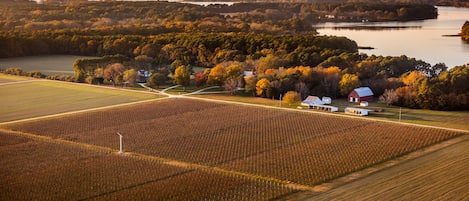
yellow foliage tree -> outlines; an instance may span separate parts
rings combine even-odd
[[[265,78],[261,78],[256,84],[256,94],[263,97],[269,97],[271,96],[270,81]]]
[[[295,104],[301,101],[301,98],[298,92],[294,91],[288,91],[283,97],[282,101],[285,103],[290,104]]]
[[[176,68],[174,76],[174,80],[175,84],[177,84],[183,86],[185,92],[186,87],[189,86],[190,82],[190,75],[189,68],[183,65]]]
[[[134,69],[130,69],[126,71],[123,74],[123,78],[125,82],[131,86],[134,86],[136,83],[138,74],[136,70]]]
[[[224,66],[220,65],[217,65],[211,69],[208,75],[207,82],[208,85],[215,86],[221,86],[224,84],[225,78],[225,74],[226,72]]]
[[[421,71],[411,71],[410,73],[406,74],[405,74],[401,77],[401,81],[407,86],[412,87],[410,88],[416,89],[419,83],[420,83],[427,78],[423,72]]]
[[[340,93],[344,96],[348,95],[352,90],[360,86],[361,84],[359,79],[357,75],[349,74],[344,74],[342,77],[342,78],[339,83]]]

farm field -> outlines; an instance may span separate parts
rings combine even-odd
[[[388,160],[393,158],[463,134],[447,130],[410,126],[309,113],[305,113],[219,103],[181,98],[173,98],[116,108],[69,115],[33,121],[3,125],[2,128],[73,142],[118,150],[119,141],[116,131],[124,135],[124,151],[149,156],[164,158],[169,160],[215,168],[234,173],[228,175],[243,176],[280,185],[290,183],[301,186],[310,187]],[[130,192],[118,191],[123,195]],[[290,189],[289,193],[299,189]]]
[[[86,149],[77,145],[66,144],[50,140],[36,139],[0,131],[1,140],[0,145],[0,200],[127,200],[131,197],[134,200],[241,200],[248,197],[257,200],[262,200],[279,197],[296,192],[295,190],[270,182],[257,181],[244,178],[205,171],[167,165],[158,161],[146,160],[131,156],[121,155],[108,151]]]
[[[340,187],[319,195],[313,196],[305,200],[334,200],[338,199],[343,200],[463,200],[469,198],[469,191],[467,191],[469,184],[467,178],[469,178],[469,171],[466,170],[469,165],[469,137],[467,140],[410,161],[406,162]]]
[[[20,81],[32,80],[32,78],[26,77],[16,76],[8,75],[0,73],[0,84],[7,83],[15,82]]]
[[[38,71],[46,75],[63,75],[72,76],[74,75],[73,64],[76,59],[81,58],[97,58],[95,57],[78,56],[68,55],[49,55],[47,56],[34,56],[11,58],[6,58],[0,59],[0,68],[4,69],[9,68],[14,68],[18,67],[25,71]]]
[[[0,122],[4,122],[40,116],[85,109],[100,107],[145,100],[157,98],[158,95],[139,92],[105,88],[101,88],[94,86],[90,86],[64,82],[58,82],[46,80],[35,80],[37,81],[10,84],[6,85],[0,85],[0,93],[2,97],[0,100]]]

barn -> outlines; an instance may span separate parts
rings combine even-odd
[[[354,89],[348,96],[349,103],[350,102],[355,102],[372,101],[373,99],[373,95],[374,95],[372,91],[369,87],[361,87]]]

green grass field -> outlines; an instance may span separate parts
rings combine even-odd
[[[68,55],[50,55],[46,56],[38,56],[20,57],[12,58],[0,59],[0,68],[4,69],[14,67],[20,68],[24,71],[38,71],[46,75],[70,75],[68,76],[74,75],[73,66],[74,61],[79,58],[97,58],[95,57],[78,56]]]
[[[73,111],[93,108],[113,105],[151,99],[160,97],[156,95],[134,91],[104,88],[64,82],[46,81],[34,81],[36,82],[19,83],[4,85],[0,85],[0,93],[2,97],[0,100],[0,122],[4,122],[53,114]]]

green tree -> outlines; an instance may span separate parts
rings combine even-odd
[[[165,84],[168,79],[168,76],[163,73],[157,72],[151,75],[146,84],[146,86],[148,86],[154,88],[159,88],[160,86]]]
[[[188,67],[183,65],[176,68],[174,76],[174,80],[175,84],[182,85],[185,92],[187,86],[189,86],[190,82],[190,71]]]
[[[340,92],[343,96],[347,96],[352,90],[360,86],[361,84],[359,79],[357,75],[348,74],[344,74],[342,77],[342,78],[339,83]]]

